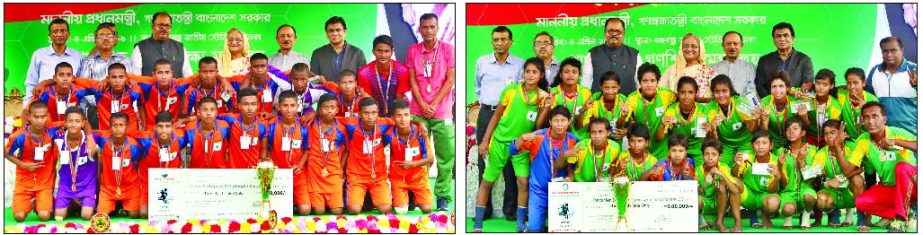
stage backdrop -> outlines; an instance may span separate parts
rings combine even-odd
[[[743,36],[744,45],[740,58],[755,64],[760,56],[775,50],[771,35],[772,26],[782,21],[792,23],[796,32],[795,48],[811,56],[815,70],[828,67],[837,74],[837,84],[845,84],[842,75],[848,67],[858,67],[867,70],[874,64],[882,62],[877,42],[897,29],[917,30],[915,12],[911,20],[890,20],[893,11],[885,12],[885,4],[624,4],[467,4],[467,66],[473,69],[467,73],[467,90],[466,103],[476,102],[473,70],[479,57],[492,53],[491,30],[498,25],[506,25],[513,33],[513,43],[510,50],[511,54],[524,59],[535,56],[532,42],[537,32],[548,31],[555,39],[554,58],[559,62],[568,57],[575,56],[582,61],[589,48],[605,43],[603,30],[606,19],[612,17],[621,17],[627,24],[623,43],[639,50],[642,61],[656,63],[663,71],[675,61],[684,34],[692,33],[704,40],[707,64],[719,62],[724,54],[720,44],[724,33],[731,30],[740,32]],[[916,47],[906,47],[917,43],[916,35],[896,34],[901,36],[905,46],[905,56],[912,61],[916,61]],[[905,19],[903,13],[894,11],[895,19]]]
[[[403,62],[408,46],[420,40],[416,31],[419,15],[432,12],[439,16],[440,27],[439,38],[454,45],[454,4],[5,4],[5,42],[4,91],[9,92],[14,88],[22,90],[30,58],[36,49],[49,46],[48,25],[53,18],[64,18],[70,23],[70,37],[67,45],[82,52],[84,57],[94,46],[94,31],[100,22],[115,22],[120,39],[114,50],[129,56],[135,43],[151,36],[151,15],[162,10],[170,13],[173,19],[171,38],[183,43],[187,51],[193,70],[197,71],[196,61],[205,56],[218,57],[223,49],[227,31],[234,26],[247,34],[251,47],[251,53],[261,52],[271,56],[279,49],[274,35],[279,25],[288,24],[295,27],[298,37],[293,50],[310,57],[313,50],[328,43],[324,29],[326,20],[333,15],[345,18],[348,30],[346,41],[364,50],[368,62],[372,57],[372,39],[379,34],[401,34],[395,37],[395,58]]]

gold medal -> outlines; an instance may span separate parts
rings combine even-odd
[[[329,174],[328,170],[325,167],[321,172],[322,177],[327,177]]]
[[[117,195],[115,196],[120,196],[121,195],[121,191],[120,188],[117,188],[116,193]]]
[[[372,172],[371,176],[373,179],[376,178],[375,174],[376,173]]]
[[[431,85],[427,85],[427,92],[432,92]]]
[[[76,184],[74,184],[76,183],[72,184],[72,191],[76,191]]]

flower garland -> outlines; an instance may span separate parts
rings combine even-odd
[[[184,222],[175,220],[164,221],[132,222],[114,222],[110,228],[110,233],[268,233],[272,232],[279,233],[455,233],[455,226],[449,215],[443,212],[421,216],[377,215],[337,216],[310,217],[306,216],[297,218],[283,217],[277,223],[276,229],[270,229],[270,222],[259,218],[253,218],[242,221],[232,220],[202,220],[192,219]],[[9,225],[4,228],[4,232],[9,233],[94,233],[87,224],[69,222],[65,224]]]

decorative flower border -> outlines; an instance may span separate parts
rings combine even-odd
[[[242,221],[232,220],[205,220],[191,219],[185,222],[173,220],[166,221],[130,222],[124,222],[112,223],[109,233],[266,233],[270,232],[283,233],[455,233],[454,216],[441,212],[421,216],[403,216],[391,214],[387,215],[327,216],[320,217],[304,216],[296,218],[284,217],[278,221],[275,229],[271,229],[270,222],[260,218],[253,218]],[[4,232],[9,233],[93,233],[88,222],[80,223],[69,222],[65,224],[9,225],[4,228]]]

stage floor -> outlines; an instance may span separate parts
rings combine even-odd
[[[826,227],[826,215],[823,220],[823,226],[819,227],[813,227],[809,230],[801,230],[797,228],[790,230],[785,230],[780,227],[785,220],[782,218],[777,218],[772,220],[776,228],[767,230],[761,229],[755,229],[748,226],[749,220],[745,215],[741,222],[744,224],[742,231],[745,232],[799,232],[822,233],[853,233],[857,232],[855,224],[848,227],[832,228]],[[488,232],[515,232],[516,226],[516,221],[508,221],[503,218],[496,217],[484,221],[483,231]],[[470,232],[473,227],[473,218],[466,218],[466,231]],[[730,229],[733,225],[734,220],[733,217],[725,217],[725,224]],[[887,232],[887,228],[872,227],[870,232]],[[719,232],[716,230],[703,230],[702,232]],[[798,224],[800,220],[793,218],[793,223]],[[918,229],[908,229],[908,232],[916,232]],[[874,217],[872,222],[875,223],[880,218]]]
[[[52,220],[44,222],[40,222],[34,211],[32,211],[23,223],[29,225],[34,225],[43,223],[50,224],[66,224],[67,222],[82,223],[86,223],[89,222],[78,217],[70,217],[60,222]],[[5,225],[13,225],[17,224],[13,216],[12,208],[4,208],[4,219]],[[123,214],[119,216],[114,216],[112,219],[113,222],[143,222],[147,219],[132,219]],[[409,212],[404,216],[419,216],[424,214],[418,209]],[[454,210],[456,204],[453,200],[449,205],[450,210]],[[371,214],[378,214],[376,209],[370,212],[362,213],[366,215]],[[432,188],[434,185],[435,179],[431,177],[430,182]],[[314,217],[319,215],[297,216],[295,217]],[[453,186],[452,195],[455,195],[455,190]],[[453,184],[454,186],[454,179]]]

